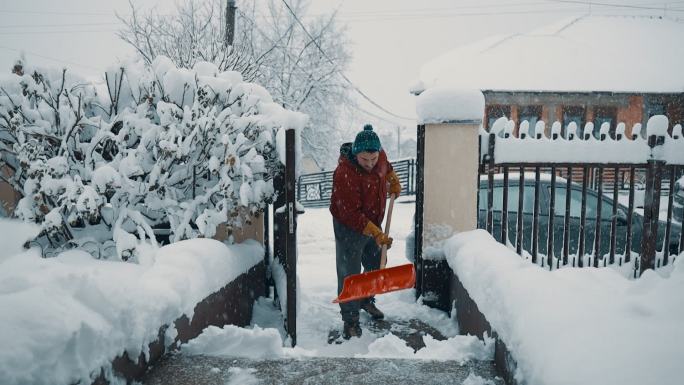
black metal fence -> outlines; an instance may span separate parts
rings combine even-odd
[[[323,171],[323,172],[301,175],[298,179],[297,196],[297,200],[306,207],[327,207],[330,203],[330,197],[332,193],[332,185],[333,171]],[[416,159],[410,158],[397,161],[391,163],[402,185],[402,195],[415,195],[416,191]]]
[[[668,265],[684,248],[684,235],[681,224],[684,213],[684,193],[676,182],[684,173],[684,168],[681,164],[652,159],[634,163],[601,163],[506,161],[498,163],[494,153],[498,140],[504,139],[493,133],[480,136],[486,146],[481,152],[480,177],[478,188],[478,227],[488,230],[498,241],[508,245],[533,263],[552,269],[567,265],[575,267],[633,264],[635,277],[647,269]],[[652,149],[663,145],[665,137],[648,137],[648,146]],[[642,208],[637,207],[634,200],[637,195],[643,197]],[[681,144],[684,152],[684,142],[674,137],[677,146]]]

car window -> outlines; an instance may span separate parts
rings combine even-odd
[[[570,199],[570,216],[579,218],[581,214],[582,195],[581,190],[576,189],[572,189]],[[565,215],[565,211],[566,189],[563,187],[556,187],[555,214],[561,216]],[[597,210],[597,194],[587,191],[586,211],[587,219],[595,219]],[[604,198],[602,202],[601,215],[602,219],[609,219],[612,215],[612,199]],[[550,185],[548,189],[550,197]]]
[[[523,194],[523,213],[528,214],[533,214],[534,206],[534,185],[526,185]],[[519,192],[518,185],[509,185],[508,192],[508,212],[518,213],[518,200]],[[494,186],[493,195],[493,211],[503,211],[503,194],[504,190],[503,186]],[[481,187],[479,194],[479,210],[487,210],[488,194],[487,186],[485,185]],[[544,203],[544,196],[541,190],[540,193],[540,213],[548,213],[548,203]]]

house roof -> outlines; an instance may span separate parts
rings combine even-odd
[[[502,91],[601,92],[674,93],[684,92],[684,23],[664,18],[636,16],[582,16],[551,24],[527,33],[495,36],[463,46],[444,54],[425,64],[421,69],[419,82],[412,88],[412,92],[419,92],[430,87],[443,86]]]

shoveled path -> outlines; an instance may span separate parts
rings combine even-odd
[[[305,384],[317,385],[360,384],[424,384],[428,385],[461,384],[471,373],[497,385],[504,384],[503,380],[496,377],[496,372],[492,361],[470,361],[460,364],[455,361],[441,361],[406,359],[379,359],[340,357],[259,360],[236,357],[192,356],[180,354],[173,354],[163,360],[149,372],[142,383],[151,385],[252,384],[294,385]],[[368,331],[380,335],[391,333],[402,339],[416,351],[424,347],[422,336],[428,335],[438,340],[446,339],[437,330],[419,320],[413,319],[409,321],[390,322],[386,321],[373,321],[363,326]],[[328,343],[344,343],[343,339],[339,338],[339,331],[333,331]]]
[[[341,353],[346,357],[329,357],[336,354],[322,354],[327,357],[311,358],[276,358],[260,360],[234,357],[192,356],[180,353],[169,356],[156,365],[143,380],[143,384],[186,385],[215,384],[226,385],[281,384],[361,384],[383,385],[388,384],[462,384],[473,373],[466,385],[502,385],[504,380],[497,379],[492,361],[470,361],[460,364],[456,361],[432,361],[412,359],[354,358],[354,354]],[[304,349],[332,353],[346,351],[340,329],[339,308],[329,303],[336,295],[335,245],[331,219],[328,209],[308,209],[298,220],[298,272],[301,282],[303,316],[298,322],[298,340]],[[404,309],[404,300],[413,301],[411,292],[404,298],[393,292],[393,299],[381,298],[379,303],[387,318],[381,321],[373,321],[362,312],[361,317],[364,338],[370,335],[378,339],[390,333],[401,339],[415,351],[425,348],[424,336],[428,335],[437,341],[446,339],[435,326],[429,324],[431,317],[423,317],[420,309]],[[392,230],[395,245],[390,259],[394,264],[409,263],[400,255],[405,248],[405,240],[412,228],[414,209],[413,202],[400,202],[394,209]],[[274,324],[265,324],[263,314],[257,323],[262,327],[277,327],[283,323],[273,316]],[[333,330],[326,330],[327,325],[333,326]],[[478,381],[474,376],[486,379]]]
[[[461,384],[471,373],[480,377],[491,380],[496,385],[505,384],[500,378],[495,379],[494,367],[490,362],[474,361],[461,365],[453,361],[432,361],[401,359],[375,359],[338,357],[295,359],[260,360],[175,354],[166,359],[142,381],[146,385],[194,385],[259,384],[270,385],[283,384],[292,385],[309,384],[313,385],[366,384],[372,385],[387,384],[419,384],[430,385]]]

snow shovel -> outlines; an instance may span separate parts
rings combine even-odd
[[[415,269],[413,264],[407,264],[389,268],[385,268],[387,256],[387,246],[383,244],[381,254],[381,261],[379,270],[378,270],[347,276],[344,281],[342,290],[338,297],[331,302],[336,303],[343,303],[369,297],[375,295],[414,287],[416,276]],[[391,195],[385,232],[387,236],[389,233],[392,213],[395,197],[395,195]]]

